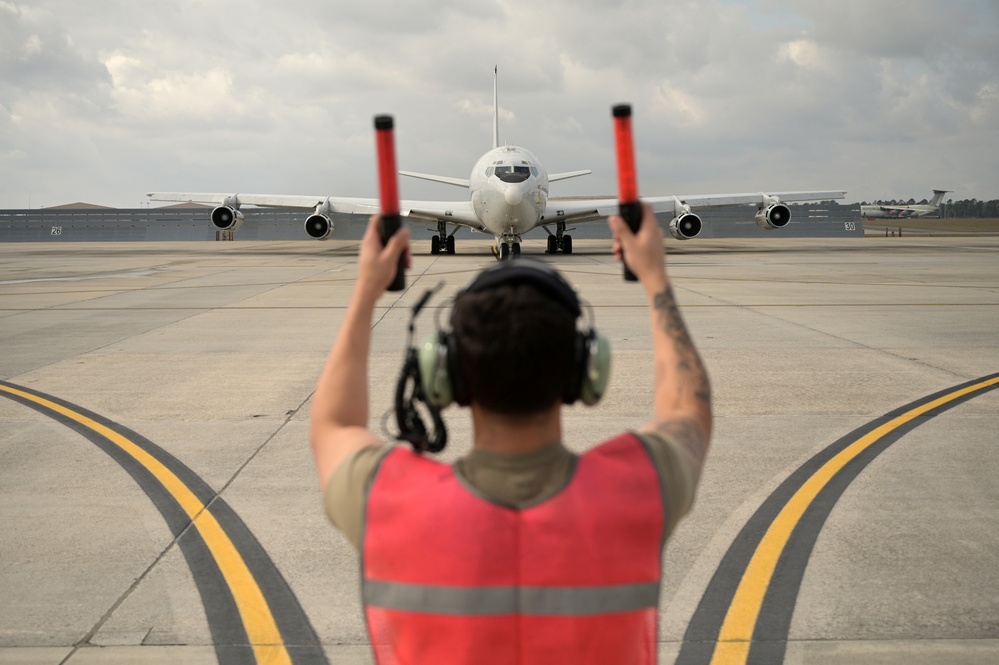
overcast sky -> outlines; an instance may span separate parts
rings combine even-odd
[[[467,178],[473,162],[491,146],[492,69],[500,67],[501,141],[531,149],[551,172],[590,168],[593,175],[552,184],[551,195],[616,195],[611,105],[632,103],[641,195],[696,194],[844,188],[849,202],[882,198],[928,198],[933,188],[951,189],[955,199],[999,197],[999,2],[995,0],[621,0],[282,0],[0,0],[0,208],[42,207],[80,201],[120,207],[138,207],[149,190],[377,196],[372,117],[383,112],[395,115],[398,168]],[[405,198],[465,198],[458,188],[401,178]]]

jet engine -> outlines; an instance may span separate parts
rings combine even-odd
[[[694,238],[701,232],[703,225],[699,216],[691,212],[691,207],[675,196],[672,198],[674,218],[670,222],[668,227],[671,234],[676,240],[685,240]],[[668,208],[662,211],[667,212]]]
[[[333,213],[333,208],[328,197],[323,203],[317,205],[315,211],[307,219],[305,223],[305,229],[307,234],[313,239],[322,240],[329,238],[332,233],[334,226],[331,217]]]
[[[221,230],[230,230],[234,231],[242,226],[244,219],[242,213],[234,206],[227,203],[219,206],[213,209],[211,215],[211,221],[214,226]]]
[[[308,217],[305,223],[305,229],[307,233],[311,238],[319,240],[326,240],[332,233],[334,225],[330,218],[324,214],[320,213],[314,213]]]
[[[678,240],[685,240],[694,238],[702,231],[702,221],[696,214],[689,212],[683,212],[669,222],[669,230],[672,236]]]
[[[791,218],[790,208],[776,200],[774,200],[761,206],[755,217],[756,224],[761,228],[768,230],[772,230],[786,226],[789,222]]]

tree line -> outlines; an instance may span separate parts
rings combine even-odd
[[[960,200],[949,199],[941,205],[941,217],[948,218],[999,218],[999,198],[987,201],[972,198]],[[920,201],[911,198],[907,201],[901,200],[877,200],[872,203],[862,202],[861,205],[927,205],[930,201],[924,198]]]

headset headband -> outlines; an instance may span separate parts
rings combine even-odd
[[[576,293],[568,283],[555,269],[544,263],[533,259],[519,258],[514,260],[504,261],[484,270],[462,291],[458,294],[457,299],[466,293],[477,293],[502,285],[521,283],[529,283],[535,286],[545,295],[564,306],[575,317],[581,317],[581,308]]]

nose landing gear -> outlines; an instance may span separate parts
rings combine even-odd
[[[518,236],[505,236],[498,239],[497,245],[493,247],[493,252],[497,259],[503,261],[515,258],[521,255],[521,238]]]
[[[500,260],[507,260],[521,255],[521,246],[519,242],[503,242],[500,246]]]

